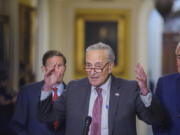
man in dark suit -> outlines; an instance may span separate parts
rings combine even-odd
[[[166,122],[163,126],[159,127],[155,127],[154,125],[153,129],[154,135],[180,135],[180,42],[179,42],[176,48],[176,53],[177,59],[176,57],[177,67],[178,73],[169,74],[162,77],[158,80],[158,82],[155,94],[160,101],[164,107],[166,111]]]
[[[137,70],[136,68],[138,84],[134,81],[130,81],[115,77],[111,74],[113,69],[114,63],[115,58],[114,53],[111,48],[107,45],[102,43],[98,43],[87,47],[86,52],[85,70],[87,73],[88,77],[80,80],[71,81],[68,85],[66,91],[64,91],[61,97],[57,99],[53,107],[50,100],[50,96],[48,96],[51,91],[50,88],[54,80],[56,80],[55,75],[52,75],[51,70],[48,71],[46,75],[45,84],[42,91],[37,114],[39,120],[48,122],[53,121],[57,119],[61,121],[64,120],[66,121],[66,126],[65,135],[82,135],[84,130],[85,118],[90,115],[92,119],[88,135],[136,135],[136,114],[142,120],[150,124],[159,125],[163,122],[163,111],[161,107],[157,101],[150,92],[147,87],[147,78],[145,73],[141,65],[137,63]],[[52,78],[48,80],[47,78]]]
[[[36,119],[37,106],[41,91],[44,85],[44,81],[40,81],[32,84],[28,84],[28,85],[22,87],[18,95],[15,111],[11,124],[12,129],[18,134],[16,135],[64,135],[64,125],[60,124],[61,125],[55,124],[59,127],[55,127],[54,121],[50,123],[41,123]],[[52,91],[51,94],[51,99],[53,99],[52,97],[56,96],[54,95],[60,96],[63,91],[64,91],[65,85],[63,82],[63,78],[66,67],[66,59],[63,54],[58,51],[54,50],[50,50],[45,53],[42,60],[42,65],[43,63],[42,70],[45,75],[48,70],[53,68],[53,73],[56,74],[56,78],[57,77],[56,81],[52,87],[52,89],[57,88],[56,91]]]

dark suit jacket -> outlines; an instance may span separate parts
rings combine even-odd
[[[136,135],[136,113],[139,117],[139,118],[150,124],[160,124],[163,119],[163,114],[161,108],[154,98],[154,96],[150,107],[146,109],[140,98],[139,89],[137,82],[133,81],[129,81],[121,79],[116,78],[112,76],[110,95],[109,112],[108,117],[109,135]],[[38,116],[39,120],[44,121],[52,121],[56,119],[62,120],[66,118],[66,126],[65,135],[82,135],[83,131],[83,127],[85,118],[88,114],[89,102],[90,98],[91,86],[87,78],[81,80],[75,81],[71,81],[68,85],[66,91],[62,94],[61,98],[57,99],[53,107],[55,108],[51,111],[52,107],[49,99],[44,100],[39,103]],[[115,93],[120,93],[117,97]]]
[[[156,93],[157,99],[158,97],[160,101],[164,107],[166,111],[166,124],[160,127],[153,127],[154,135],[180,135],[180,118],[178,118],[178,115],[180,115],[180,74],[178,73],[174,73],[176,74],[170,74],[160,78],[157,85],[156,91],[155,95]]]
[[[53,124],[51,123],[40,123],[37,119],[36,114],[37,110],[37,106],[39,99],[42,87],[44,82],[42,81],[40,82],[39,82],[24,86],[19,92],[16,104],[15,111],[13,118],[11,122],[11,128],[19,135],[64,135],[64,131],[63,127],[59,127],[59,128],[55,133],[52,128],[51,130],[48,126]]]

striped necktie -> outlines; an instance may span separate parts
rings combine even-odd
[[[103,101],[101,93],[102,89],[100,88],[96,88],[97,93],[98,95],[94,103],[92,115],[91,131],[91,135],[101,135],[101,121],[102,105],[102,101]]]

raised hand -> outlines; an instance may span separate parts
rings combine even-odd
[[[146,95],[149,91],[147,87],[147,77],[146,73],[145,73],[143,68],[139,62],[138,64],[137,62],[135,71],[136,73],[136,77],[138,84],[140,88],[141,93],[144,95]]]

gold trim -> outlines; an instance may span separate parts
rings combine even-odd
[[[33,2],[32,4],[32,0],[19,0],[19,4],[27,5],[28,6],[32,6]]]
[[[85,51],[84,53],[85,41],[85,22],[88,21],[94,21],[98,22],[99,21],[114,21],[118,23],[118,48],[118,52],[120,52],[121,53],[117,53],[117,62],[118,64],[114,67],[113,72],[116,76],[127,78],[129,77],[129,62],[130,64],[129,57],[130,59],[129,52],[129,42],[128,42],[130,38],[129,35],[129,24],[130,12],[127,10],[106,9],[78,9],[76,10],[75,19],[75,58],[75,64],[74,77],[77,78],[81,78],[86,76],[86,74],[83,68],[84,64],[84,59]]]

